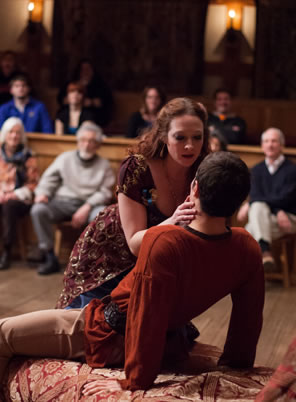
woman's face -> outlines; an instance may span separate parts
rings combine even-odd
[[[83,95],[80,91],[76,90],[73,90],[68,93],[67,97],[69,105],[78,105],[83,103]]]
[[[21,143],[22,133],[22,128],[20,124],[15,124],[11,129],[6,135],[5,144],[10,149],[14,149]]]
[[[203,145],[204,137],[204,126],[202,121],[196,116],[188,115],[184,115],[172,119],[168,133],[166,142],[169,156],[180,165],[184,167],[188,167],[192,166],[199,156]]]
[[[150,113],[154,113],[158,111],[160,107],[161,101],[161,100],[160,96],[158,92],[155,88],[150,88],[152,89],[149,89],[146,95],[145,101],[146,105],[147,108]]]

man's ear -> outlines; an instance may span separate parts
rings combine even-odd
[[[195,179],[193,183],[193,187],[192,188],[194,197],[199,198],[199,185],[197,180]]]

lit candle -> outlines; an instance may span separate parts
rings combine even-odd
[[[32,18],[32,11],[33,11],[35,6],[34,2],[29,2],[28,7],[29,14],[29,18],[30,22]]]
[[[230,28],[233,28],[233,19],[234,19],[236,15],[235,10],[231,9],[230,9],[228,13],[228,16],[229,14],[231,25],[230,23]]]

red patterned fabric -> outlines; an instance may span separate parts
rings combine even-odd
[[[34,359],[16,358],[12,360],[9,368],[7,385],[5,391],[5,401],[32,401],[36,402],[65,401],[105,401],[152,401],[204,401],[208,402],[239,401],[254,401],[255,397],[271,376],[273,370],[266,368],[258,368],[251,370],[243,370],[237,371],[226,369],[217,370],[216,363],[221,353],[216,347],[196,343],[189,366],[181,368],[179,373],[170,371],[162,372],[157,378],[152,388],[147,391],[128,391],[112,392],[103,390],[94,396],[84,397],[82,393],[83,385],[93,379],[124,379],[124,373],[122,369],[91,369],[87,364],[62,360],[46,359]]]
[[[296,401],[296,336],[290,345],[286,354],[282,362],[274,373],[269,382],[256,398],[256,402],[267,402],[280,401],[284,402],[292,401]]]

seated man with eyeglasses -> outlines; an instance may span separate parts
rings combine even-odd
[[[58,260],[53,251],[54,241],[53,223],[69,220],[74,228],[79,228],[94,219],[97,214],[111,201],[115,179],[113,171],[108,161],[96,154],[104,136],[100,127],[90,122],[84,122],[77,132],[77,150],[64,152],[58,156],[43,174],[39,183],[35,190],[35,201],[31,211],[31,215],[41,253],[40,257],[46,261],[38,267],[38,274],[45,275],[59,271],[60,267]]]

